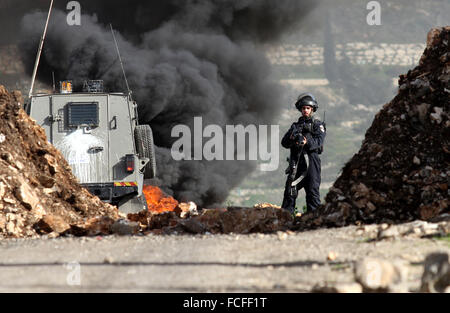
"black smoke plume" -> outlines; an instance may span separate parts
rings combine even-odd
[[[86,79],[103,79],[108,91],[125,91],[124,82],[108,24],[111,23],[120,32],[116,34],[127,76],[134,98],[138,102],[140,123],[148,123],[152,128],[157,151],[158,174],[164,190],[182,201],[191,200],[203,207],[217,205],[225,200],[230,189],[238,185],[246,175],[255,169],[255,162],[243,161],[173,161],[169,150],[176,139],[171,137],[171,128],[179,123],[193,127],[194,116],[202,116],[204,126],[209,124],[226,125],[270,124],[279,113],[281,89],[271,78],[270,66],[261,47],[265,43],[275,42],[284,33],[296,29],[304,16],[312,9],[314,1],[306,0],[224,0],[118,1],[80,1],[82,10],[81,26],[69,26],[66,22],[67,12],[64,7],[53,10],[39,70],[40,79],[47,80],[53,70],[58,79],[72,79],[76,82]],[[22,19],[21,33],[23,58],[30,73],[47,12],[31,12]]]

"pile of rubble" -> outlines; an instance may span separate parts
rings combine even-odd
[[[271,204],[262,204],[247,208],[243,207],[230,207],[224,208],[204,209],[197,211],[196,205],[192,202],[188,203],[180,203],[173,211],[156,214],[150,211],[144,211],[134,214],[128,214],[128,220],[138,224],[144,234],[176,234],[189,233],[193,234],[206,233],[216,234],[219,233],[234,233],[245,234],[259,232],[272,232],[289,230],[292,226],[293,218],[289,212]]]
[[[449,118],[450,96],[450,27],[432,29],[428,35],[426,48],[417,67],[400,77],[398,94],[391,102],[387,103],[377,115],[367,132],[361,148],[346,165],[326,197],[326,203],[317,212],[303,215],[298,222],[299,227],[308,228],[322,226],[342,226],[350,224],[393,223],[412,221],[417,219],[428,220],[449,211],[449,188],[450,179],[449,154],[450,122]]]
[[[24,102],[19,92],[9,93],[0,84],[0,238],[32,237],[42,235],[57,236],[61,234],[88,235],[108,233],[112,224],[120,217],[117,208],[104,203],[80,186],[76,178],[72,173],[68,164],[59,151],[47,141],[44,130],[31,119],[20,106]]]

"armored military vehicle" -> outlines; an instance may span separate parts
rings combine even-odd
[[[81,184],[93,194],[98,196],[101,200],[118,206],[120,211],[127,213],[146,209],[146,201],[142,191],[145,172],[146,178],[153,178],[156,174],[156,166],[152,133],[150,125],[138,125],[137,104],[131,98],[130,94],[120,93],[106,93],[103,89],[103,81],[86,81],[81,92],[72,92],[72,81],[64,81],[60,83],[60,89],[58,93],[42,94],[33,94],[25,108],[27,112],[45,130],[48,140],[62,152]]]
[[[61,81],[59,93],[55,92],[47,94],[34,94],[33,89],[54,0],[51,0],[47,18],[38,49],[30,86],[29,101],[25,106],[25,110],[45,130],[48,140],[62,152],[81,184],[91,192],[102,200],[118,206],[123,213],[137,212],[147,208],[146,200],[143,193],[144,175],[148,178],[153,178],[156,174],[156,167],[152,132],[149,125],[138,125],[137,103],[132,99],[120,53],[111,23],[110,25],[112,34],[128,92],[124,93],[105,93],[102,80],[91,80],[85,81],[81,92],[73,92],[73,86],[72,81]]]

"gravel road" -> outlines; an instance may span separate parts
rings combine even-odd
[[[408,270],[407,291],[418,291],[423,270],[423,260],[428,253],[440,251],[450,253],[450,245],[446,240],[411,238],[399,238],[370,242],[365,235],[358,233],[356,225],[340,228],[270,234],[231,235],[215,235],[119,236],[43,239],[13,239],[0,241],[0,292],[309,292],[316,283],[354,283],[353,267],[356,260],[368,256],[391,260],[403,260]],[[331,251],[337,256],[334,260],[326,260]]]

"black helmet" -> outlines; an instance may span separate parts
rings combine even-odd
[[[314,96],[310,93],[304,93],[300,94],[295,104],[295,106],[300,112],[303,106],[310,106],[313,108],[313,112],[316,112],[318,108],[318,104]]]

